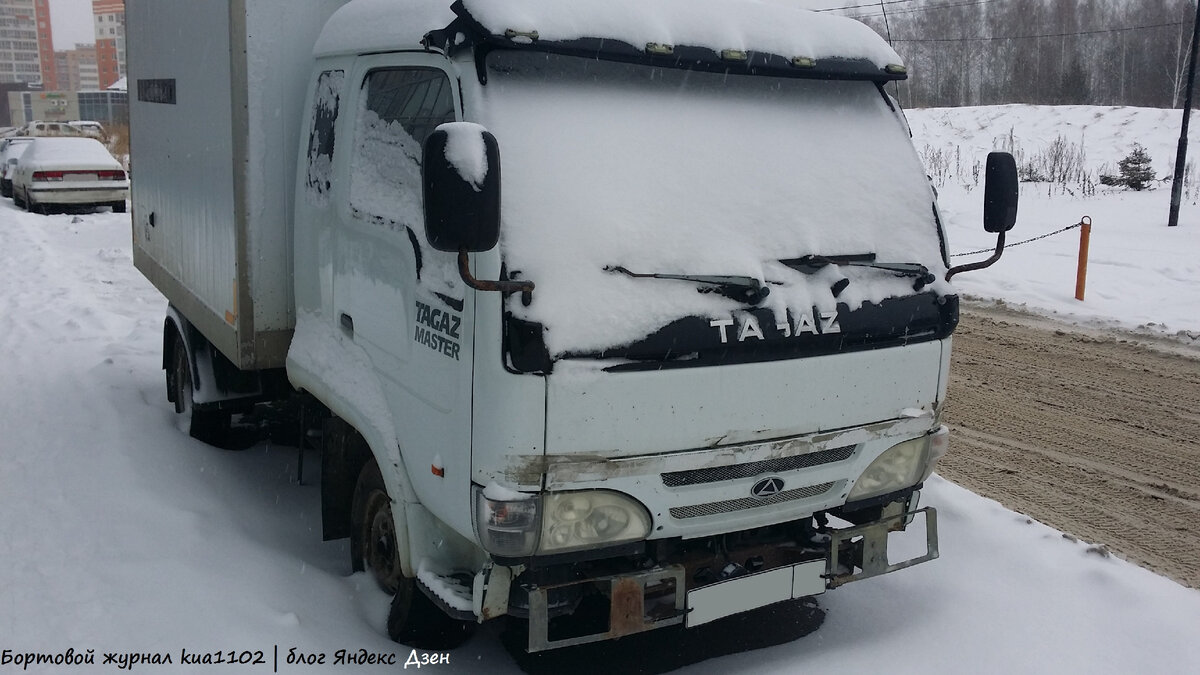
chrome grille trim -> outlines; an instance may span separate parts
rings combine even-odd
[[[784,491],[770,497],[761,499],[750,497],[679,507],[673,507],[669,509],[672,518],[683,519],[714,515],[747,509],[768,506],[795,500],[814,497],[828,492],[836,483],[830,482]]]
[[[752,477],[764,474],[774,474],[799,469],[813,467],[850,459],[858,446],[852,445],[787,457],[740,464],[665,473],[660,475],[666,487],[676,487],[727,481]]]

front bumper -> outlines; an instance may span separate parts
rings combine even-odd
[[[496,582],[479,587],[482,619],[506,613],[529,616],[529,652],[535,652],[615,638],[682,623],[689,628],[777,603],[817,595],[836,587],[909,567],[938,558],[937,518],[934,508],[915,508],[918,495],[914,494],[884,506],[877,520],[817,534],[804,523],[791,524],[788,537],[776,535],[750,540],[715,538],[707,542],[659,542],[645,557],[534,569],[494,567],[490,575]],[[925,552],[898,563],[888,562],[888,539],[914,523],[924,526]]]

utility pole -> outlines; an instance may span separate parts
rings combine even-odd
[[[1188,129],[1193,100],[1198,44],[1200,40],[1200,2],[1197,2],[1196,17],[1194,21],[1187,85],[1187,91],[1184,105],[1181,135],[1179,140],[1172,189],[1172,195],[1168,226],[1173,227],[1178,225],[1179,213],[1181,203],[1186,157]]]

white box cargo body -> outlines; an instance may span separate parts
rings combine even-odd
[[[132,199],[135,266],[235,365],[244,370],[282,367],[293,330],[291,212],[305,88],[313,44],[325,21],[345,0],[128,0],[127,31],[139,37],[129,50],[131,145],[135,160]]]

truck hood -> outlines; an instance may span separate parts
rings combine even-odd
[[[936,413],[939,406],[939,381],[947,339],[897,347],[771,362],[647,371],[604,371],[597,362],[561,361],[547,378],[546,453],[551,456],[571,455],[616,458],[702,449],[846,429],[889,420]]]

